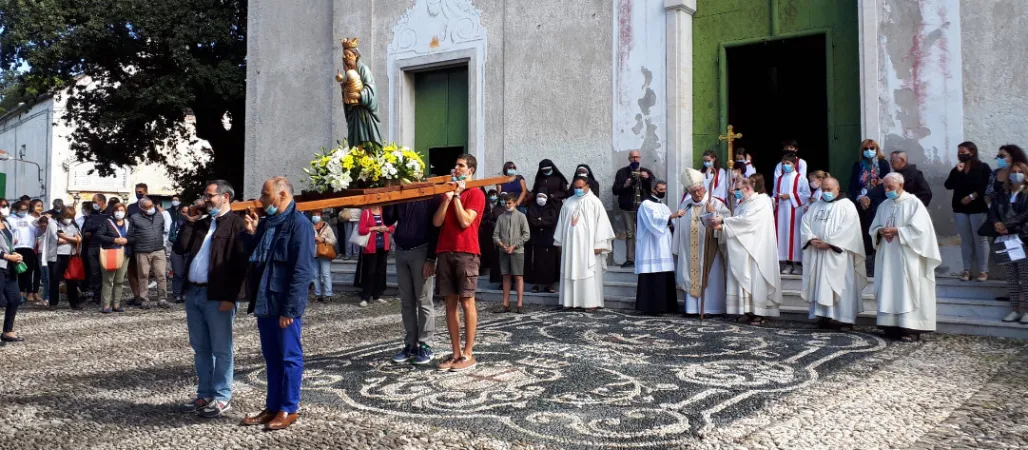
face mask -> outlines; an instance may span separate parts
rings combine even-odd
[[[886,197],[891,200],[896,200],[894,199],[898,198],[898,193],[895,191],[887,191],[886,193]]]
[[[59,215],[62,211],[63,213],[63,208],[59,207],[57,207],[56,209],[55,207],[55,213],[56,211]]]
[[[0,208],[0,214],[2,214],[4,216],[9,216],[10,214],[10,208],[8,207],[2,207],[4,208]]]
[[[490,196],[489,199],[490,202],[496,202],[498,199],[498,197],[496,196]]]
[[[734,192],[734,196],[736,199],[737,200],[742,200],[743,198],[743,192],[740,190],[735,190]]]
[[[656,192],[655,191],[654,196],[659,199],[664,199],[666,196],[666,192]]]
[[[633,171],[635,170],[638,170],[640,166],[640,163],[638,162],[632,162],[631,161],[630,166]]]
[[[145,194],[136,193],[136,199],[139,200],[140,200],[145,197]]]
[[[321,216],[312,216],[311,220],[312,222],[312,223],[316,224],[320,222],[321,222],[322,218]]]
[[[542,169],[542,173],[547,176],[549,176],[553,174],[553,170],[552,167],[550,168],[544,168]]]
[[[547,203],[547,198],[543,197],[537,197],[536,202],[539,206],[545,206]]]
[[[451,178],[453,182],[462,181],[466,179],[466,175],[462,174],[457,176],[455,171],[451,176]]]
[[[265,213],[269,216],[274,216],[278,212],[278,208],[276,206],[272,205],[265,208]],[[212,215],[216,215],[213,212],[212,213]]]
[[[95,211],[99,211],[100,209],[100,208],[99,204],[95,203],[92,204],[92,209]]]
[[[125,214],[126,213],[122,211],[118,211],[114,213],[114,217],[119,220],[125,219],[124,218]]]
[[[586,194],[585,193],[584,189],[580,188],[575,188],[574,192],[576,197],[582,197]]]
[[[820,189],[820,185],[814,182],[811,182],[809,183],[810,189],[815,190]]]
[[[783,165],[783,172],[786,173],[792,173],[794,169],[792,165],[790,164],[786,165]]]
[[[220,214],[220,209],[216,207],[210,207],[208,211],[211,216],[214,217],[218,217]]]
[[[23,218],[27,216],[27,212],[25,211],[20,211],[15,214],[20,218]]]
[[[62,219],[62,223],[67,226],[68,225],[72,225],[70,224],[74,221],[71,219]]]
[[[709,168],[711,168],[713,165],[713,161],[704,161],[703,163],[704,167]]]
[[[832,202],[834,199],[834,194],[831,192],[826,192],[822,193],[822,199],[827,202]]]
[[[152,209],[154,208],[147,210],[144,212],[148,215],[152,215],[151,216],[155,214],[156,213],[156,209]]]
[[[873,150],[864,150],[863,154],[866,159],[871,159],[875,157],[877,153]]]
[[[744,160],[738,160],[734,163],[738,166],[744,166],[746,163],[746,161]]]
[[[505,206],[506,211],[509,212],[513,212],[515,208],[513,205],[509,205],[511,206]]]
[[[1008,165],[1006,159],[1002,158],[997,158],[996,161],[996,165],[998,169],[1002,169],[1007,167]]]
[[[1020,184],[1024,183],[1025,179],[1025,174],[1023,173],[1010,173],[1009,178],[1012,183]]]
[[[38,213],[43,211],[43,210],[42,206],[38,206],[33,210]]]
[[[961,162],[967,162],[971,160],[971,155],[969,154],[959,154],[958,156],[958,160]]]
[[[172,201],[172,206],[177,208],[178,207],[182,204],[181,203],[180,201]]]
[[[506,170],[506,174],[509,176],[514,176],[517,174],[517,170],[512,168]]]

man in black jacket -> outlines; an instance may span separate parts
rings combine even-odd
[[[173,252],[186,255],[187,281],[184,291],[186,300],[185,306],[190,343],[195,353],[196,370],[199,382],[195,399],[181,407],[182,412],[195,413],[207,418],[216,417],[230,410],[234,362],[232,329],[238,302],[244,294],[243,288],[248,262],[244,218],[230,212],[230,204],[235,192],[230,184],[222,180],[208,182],[204,196],[207,215],[195,208],[190,208],[178,233]]]
[[[890,154],[890,159],[892,171],[900,173],[905,178],[904,191],[914,195],[921,200],[924,205],[928,206],[932,198],[932,192],[921,171],[916,168],[916,165],[908,164],[907,156],[905,152],[901,151],[895,151]]]
[[[622,267],[634,267],[635,249],[635,233],[638,207],[642,200],[648,197],[652,190],[653,174],[650,170],[641,167],[641,154],[638,150],[634,150],[629,153],[629,166],[619,169],[616,175],[613,188],[613,194],[617,197],[618,205],[621,210],[622,216],[626,231],[627,260]]]
[[[168,308],[166,283],[167,263],[166,252],[164,242],[164,233],[165,225],[163,215],[158,213],[155,204],[151,199],[145,197],[138,201],[139,211],[129,217],[131,241],[133,245],[133,258],[136,263],[136,272],[139,289],[138,295],[141,300],[138,305],[144,309],[149,309],[151,304],[147,287],[149,283],[149,273],[153,270],[157,286],[158,298],[157,305],[163,308]]]
[[[84,236],[88,242],[87,253],[88,263],[87,284],[93,293],[93,301],[99,302],[101,295],[102,275],[99,261],[99,257],[101,249],[101,240],[93,237],[100,233],[110,219],[110,216],[104,212],[107,207],[107,200],[105,194],[95,194],[92,199],[93,211],[86,219],[83,223],[82,231]]]

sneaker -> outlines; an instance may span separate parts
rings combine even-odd
[[[210,403],[199,412],[200,416],[207,418],[214,418],[220,416],[225,413],[232,410],[232,407],[230,403],[225,401],[215,401]]]
[[[1020,324],[1024,325],[1028,325],[1028,314],[1023,314],[1019,322]]]
[[[451,365],[450,372],[461,372],[473,369],[477,366],[477,361],[472,357],[463,356]]]
[[[361,307],[366,307],[368,306],[368,302],[365,300],[361,300],[360,304],[358,305]]]
[[[191,402],[183,404],[178,407],[179,411],[183,413],[195,413],[200,411],[207,407],[214,400],[210,398],[196,398]]]
[[[379,299],[375,299],[375,301],[381,304],[384,304],[388,301],[382,298],[377,298]]]
[[[175,302],[176,304],[180,304],[185,303],[185,301],[184,297],[180,296],[179,296],[175,298]]]
[[[624,268],[634,267],[635,265],[634,261],[629,260],[624,263],[623,263],[621,267]]]
[[[320,303],[324,302],[324,297],[320,296],[317,296],[316,298],[316,302]]]
[[[134,297],[130,301],[126,302],[127,306],[140,306],[143,302],[143,300],[139,297]]]
[[[1001,320],[1004,322],[1015,322],[1021,319],[1022,315],[1018,312],[1012,311],[1006,316]]]
[[[961,274],[960,279],[962,281],[970,281],[972,276],[970,270],[966,270]]]
[[[798,265],[797,265],[793,267],[792,273],[796,275],[802,275],[803,270],[802,266]]]
[[[112,308],[103,308],[101,311],[102,314],[108,314],[112,312]]]
[[[406,363],[412,361],[414,358],[414,351],[411,347],[405,346],[401,351],[394,355],[391,359],[393,363],[400,364]]]
[[[452,355],[441,362],[437,367],[437,371],[450,371],[453,365],[457,362],[458,358]]]
[[[149,289],[153,289],[157,287],[157,283],[155,281],[151,281],[148,285],[147,288]]]
[[[988,280],[988,273],[986,272],[981,272],[976,279],[979,282],[983,282]]]
[[[123,308],[119,306],[120,307],[115,307],[111,310],[116,313],[120,313],[124,312],[124,310]]]
[[[511,312],[511,307],[508,305],[503,305],[492,311],[497,314],[507,313]]]
[[[142,303],[138,305],[140,309],[148,310],[152,308],[153,306],[152,302],[148,301],[143,301]]]
[[[513,311],[517,314],[522,314],[524,313],[523,308],[523,306],[516,306],[515,310]]]
[[[415,365],[426,365],[430,363],[434,358],[434,353],[431,347],[424,343],[420,343],[418,347],[415,352],[415,356],[412,362]]]
[[[157,306],[161,308],[167,309],[171,307],[171,304],[165,300],[160,300],[159,302],[158,300]]]

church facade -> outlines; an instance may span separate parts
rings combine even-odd
[[[930,208],[950,271],[959,271],[959,248],[944,180],[956,161],[956,145],[966,139],[976,142],[988,164],[1002,143],[1028,144],[1028,84],[1018,81],[1018,68],[1028,64],[1028,23],[1021,0],[408,0],[309,0],[302,2],[250,1],[247,102],[246,193],[253,197],[265,177],[283,174],[299,180],[312,152],[346,137],[346,124],[336,72],[342,69],[340,38],[360,37],[361,60],[374,73],[382,138],[415,148],[427,157],[434,172],[446,172],[459,152],[477,155],[480,176],[499,175],[505,161],[514,161],[531,184],[539,160],[550,159],[567,175],[580,163],[589,164],[603,187],[602,197],[609,209],[615,208],[610,189],[616,170],[626,164],[629,150],[642,150],[643,165],[669,181],[669,197],[682,197],[678,178],[684,167],[696,167],[705,149],[725,156],[726,146],[719,138],[730,123],[744,137],[735,143],[752,154],[758,170],[768,177],[781,156],[780,141],[796,138],[811,170],[828,170],[846,182],[863,138],[876,139],[886,152],[903,149],[925,174],[936,195]]]

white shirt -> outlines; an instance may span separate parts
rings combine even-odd
[[[212,237],[216,229],[217,224],[216,220],[212,220],[211,225],[205,236],[201,247],[194,259],[191,262],[188,274],[188,281],[197,284],[207,284],[208,282],[210,255]]]
[[[28,214],[23,218],[13,215],[7,218],[12,227],[12,233],[14,237],[14,249],[25,248],[34,249],[38,232],[36,222],[39,220]]]
[[[164,221],[163,240],[165,246],[167,247],[168,245],[169,236],[172,224],[171,221],[171,216],[169,211],[165,210],[161,212]]]

